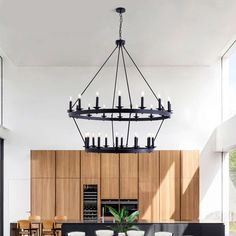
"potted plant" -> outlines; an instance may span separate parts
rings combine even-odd
[[[130,230],[139,230],[139,228],[138,227],[134,225],[134,222],[137,218],[139,214],[139,211],[136,211],[130,214],[129,216],[128,211],[126,208],[121,208],[119,211],[119,212],[110,206],[107,206],[115,221],[115,225],[111,227],[114,232],[118,233],[119,236],[125,236],[127,231]]]

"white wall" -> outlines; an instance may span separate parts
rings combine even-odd
[[[236,116],[233,116],[220,125],[217,129],[217,150],[226,152],[232,150],[230,149],[236,148]]]
[[[69,96],[75,97],[83,88],[98,68],[92,67],[62,67],[58,68],[48,67],[17,67],[7,64],[5,71],[5,126],[10,129],[5,145],[5,235],[9,235],[9,223],[27,215],[30,207],[29,198],[29,178],[30,174],[29,159],[31,149],[82,149],[82,143],[73,123],[67,116],[66,112]],[[212,214],[218,219],[221,208],[220,180],[221,172],[221,158],[215,154],[215,143],[212,134],[215,128],[220,122],[220,78],[219,67],[217,63],[212,67],[147,67],[141,68],[156,92],[160,92],[163,98],[171,96],[174,113],[173,118],[165,123],[160,133],[157,143],[159,149],[199,149],[201,153],[201,181],[200,185],[201,211],[201,218],[211,218]],[[103,95],[107,97],[101,103],[108,104],[111,100],[111,90],[114,79],[114,68],[108,66],[99,81],[90,89],[94,98],[85,95],[82,100],[92,104],[94,103],[96,87],[97,85],[102,99]],[[148,96],[148,91],[135,72],[131,70],[130,76],[133,83],[132,92],[138,98],[141,91],[145,90],[147,103],[155,105],[154,100]],[[97,132],[104,130],[102,126],[90,126],[83,122],[83,132],[95,130]],[[153,124],[148,124],[149,130],[144,132],[141,130],[137,131],[140,137],[144,136],[153,129]],[[125,89],[118,85],[124,94]],[[19,208],[14,207],[20,204]],[[136,100],[134,104],[140,102]]]

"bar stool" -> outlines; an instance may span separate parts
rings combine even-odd
[[[127,231],[127,235],[130,236],[144,236],[145,232],[145,231],[132,230],[128,230],[130,231]]]
[[[44,220],[42,223],[41,235],[53,235],[55,236],[56,234],[54,227],[54,222],[51,220]]]
[[[19,235],[27,235],[32,236],[31,223],[29,220],[21,220],[17,221],[18,236]]]
[[[57,235],[60,235],[61,231],[61,226],[63,221],[67,221],[67,216],[63,215],[58,215],[54,217],[54,225],[55,231]]]
[[[28,219],[31,223],[31,229],[33,234],[36,234],[36,232],[38,236],[40,235],[41,217],[37,215],[32,215],[28,217]]]
[[[114,235],[114,231],[110,230],[96,230],[95,232],[97,236],[113,236]]]
[[[166,232],[162,231],[164,232],[155,232],[155,236],[173,236],[174,234],[170,232]]]
[[[73,231],[75,232],[70,232],[66,235],[71,236],[85,236],[85,232]]]

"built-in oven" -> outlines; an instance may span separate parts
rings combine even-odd
[[[101,211],[102,217],[108,217],[112,216],[110,212],[109,211],[108,206],[111,206],[113,208],[117,211],[119,211],[120,207],[119,209],[119,200],[102,200],[101,203]]]
[[[118,211],[122,208],[126,208],[127,209],[129,214],[133,213],[134,211],[138,210],[138,202],[135,198],[134,200],[102,200],[101,203],[101,209],[102,217],[112,217],[112,215],[109,211],[108,207],[106,206],[110,206],[112,207],[117,211]]]
[[[120,200],[120,209],[122,208],[126,208],[128,210],[128,214],[130,214],[138,210],[138,201],[134,199],[135,200]]]

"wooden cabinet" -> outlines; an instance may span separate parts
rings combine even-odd
[[[80,151],[56,151],[56,215],[66,215],[68,219],[75,220],[80,220],[81,211],[80,207],[81,203],[80,196],[81,198],[80,191]]]
[[[103,153],[105,154],[101,154],[101,199],[119,199],[119,154],[107,154]]]
[[[31,151],[31,178],[55,178],[55,151],[43,151],[33,150],[35,151]]]
[[[42,219],[53,219],[55,215],[55,178],[33,178],[35,179],[31,179],[31,214],[33,215],[37,215],[41,216]]]
[[[180,151],[160,151],[160,220],[180,220],[180,176]]]
[[[100,209],[101,199],[115,199],[119,200],[134,199],[138,199],[139,203],[140,219],[152,221],[165,220],[196,220],[199,216],[199,151],[156,151],[152,153],[138,154],[107,154],[87,153],[83,151],[31,151],[31,214],[37,215],[41,215],[42,219],[51,219],[56,215],[67,215],[68,219],[83,219],[83,186],[93,184],[97,185],[98,191],[98,219],[101,214]]]
[[[80,218],[81,211],[80,206],[81,202],[80,201],[80,179],[68,179],[63,178],[59,179],[56,179],[56,215],[66,215],[68,219],[73,220],[79,220]]]
[[[83,151],[81,151],[81,178],[84,179],[100,179],[100,154],[96,153],[90,153]]]
[[[55,215],[55,151],[31,151],[31,215],[40,215],[44,219],[52,219]]]
[[[138,154],[120,154],[120,199],[138,199]]]
[[[80,178],[80,151],[56,151],[56,178]]]
[[[181,151],[181,220],[197,220],[199,217],[199,152],[197,151]]]
[[[159,211],[160,213],[159,204],[160,200],[159,183],[159,153],[160,152],[156,151],[152,153],[139,154],[139,209],[140,213],[139,220],[158,221],[159,219]]]

